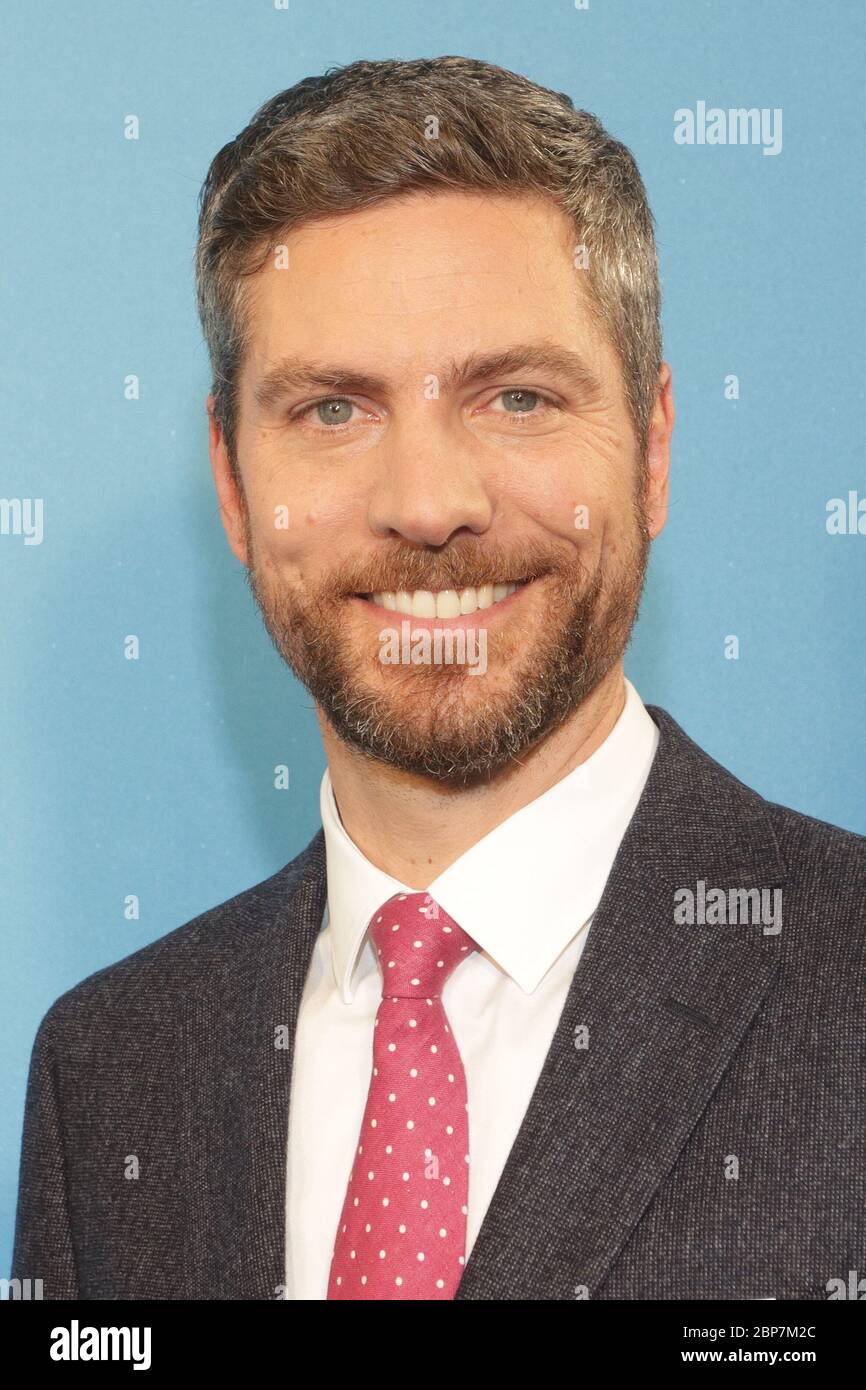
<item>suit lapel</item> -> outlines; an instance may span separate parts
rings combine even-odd
[[[778,966],[778,936],[763,934],[760,926],[674,925],[674,893],[703,879],[708,887],[768,887],[782,883],[783,867],[761,799],[704,754],[663,710],[647,706],[660,730],[660,742],[643,794],[616,857],[535,1090],[462,1276],[457,1299],[570,1299],[593,1296],[697,1123],[767,990]]]
[[[186,1152],[193,1154],[189,1280],[193,1298],[244,1300],[280,1298],[285,1278],[285,1183],[290,1086],[298,1012],[312,952],[321,927],[326,898],[324,834],[320,830],[300,857],[255,890],[226,956],[225,971],[216,975],[207,997],[190,1000],[185,1050],[193,1095],[187,1100]]]

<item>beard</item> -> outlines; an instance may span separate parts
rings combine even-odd
[[[650,545],[641,490],[635,489],[629,534],[611,550],[602,545],[593,573],[587,571],[572,546],[553,547],[537,542],[512,549],[463,537],[439,550],[397,544],[372,559],[339,565],[311,592],[282,581],[272,564],[259,562],[245,507],[244,514],[248,558],[247,579],[266,628],[279,654],[313,697],[338,738],[366,757],[457,789],[491,780],[565,721],[585,701],[624,654],[637,613],[646,575]],[[383,665],[376,654],[377,631],[368,621],[355,623],[346,606],[357,601],[350,596],[390,590],[457,589],[479,586],[492,576],[540,581],[533,600],[532,587],[488,633],[487,671],[473,676],[466,665]],[[392,613],[393,626],[412,621],[411,615]],[[531,615],[529,603],[538,603],[543,588],[543,612]],[[484,626],[484,609],[472,616],[479,629]],[[521,621],[520,603],[531,617]]]

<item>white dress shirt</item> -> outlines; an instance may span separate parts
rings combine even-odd
[[[466,1255],[467,1260],[539,1077],[596,908],[622,838],[642,792],[658,742],[658,731],[633,685],[626,679],[626,702],[617,723],[596,751],[556,784],[498,825],[427,885],[427,890],[479,945],[445,982],[441,999],[464,1064],[469,1105],[470,1149]],[[303,991],[296,1034],[289,1116],[286,1201],[286,1298],[325,1300],[335,1238],[364,1113],[371,1075],[374,1022],[382,991],[381,974],[366,929],[374,913],[393,893],[417,891],[374,866],[352,841],[341,823],[327,769],[321,783],[321,815],[326,844],[328,902]]]

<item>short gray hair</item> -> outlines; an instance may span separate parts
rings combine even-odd
[[[198,310],[211,361],[215,416],[221,425],[232,467],[236,468],[237,386],[250,336],[243,282],[264,266],[272,247],[295,227],[341,212],[364,208],[415,190],[469,190],[505,194],[541,194],[553,199],[572,221],[577,245],[587,247],[586,282],[590,307],[618,354],[631,421],[643,456],[661,363],[660,293],[652,214],[635,160],[626,146],[611,137],[593,114],[575,108],[570,98],[497,66],[459,55],[431,59],[358,61],[303,80],[264,103],[247,126],[214,157],[201,190],[195,267]]]

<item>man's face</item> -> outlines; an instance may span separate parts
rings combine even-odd
[[[662,525],[640,486],[643,474],[615,353],[590,313],[569,222],[546,200],[446,192],[411,196],[300,228],[249,283],[252,342],[240,377],[237,455],[243,495],[233,492],[220,439],[212,426],[212,453],[227,529],[274,643],[341,740],[386,764],[460,786],[493,775],[568,718],[621,658],[637,610],[651,537]],[[431,638],[450,628],[451,663]]]

